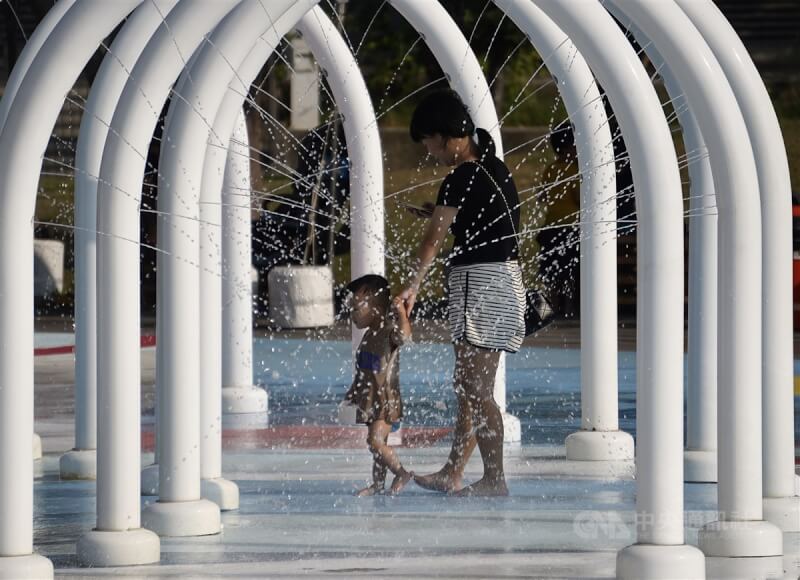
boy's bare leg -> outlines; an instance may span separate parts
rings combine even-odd
[[[473,372],[465,383],[473,414],[477,443],[481,453],[484,467],[483,479],[455,493],[459,495],[504,496],[509,494],[505,480],[503,462],[503,440],[504,434],[502,414],[494,399],[494,388],[495,376],[499,359],[499,353],[471,347],[472,351],[470,358],[473,362]]]
[[[372,469],[373,483],[355,493],[359,497],[365,497],[380,494],[384,492],[387,469],[377,458],[373,457],[373,465]]]
[[[462,485],[463,472],[477,442],[473,428],[472,418],[473,414],[470,399],[467,394],[466,385],[474,371],[475,362],[470,352],[476,349],[464,344],[455,344],[455,350],[456,360],[454,374],[454,388],[457,396],[458,406],[453,442],[447,462],[438,472],[423,476],[415,476],[415,482],[424,488],[436,491],[451,492],[459,490]]]
[[[399,493],[408,482],[413,478],[413,474],[405,470],[402,465],[393,448],[387,444],[388,436],[391,430],[391,424],[382,420],[375,420],[369,426],[368,444],[372,453],[376,464],[380,464],[384,469],[383,473],[385,478],[386,469],[392,472],[395,476],[390,488],[390,493],[393,494]]]

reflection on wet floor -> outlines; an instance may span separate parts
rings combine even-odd
[[[223,513],[223,534],[194,538],[162,538],[162,560],[159,566],[88,570],[76,567],[75,541],[95,525],[95,482],[59,482],[57,458],[73,442],[66,429],[73,419],[51,405],[49,415],[37,417],[37,430],[43,434],[46,452],[35,486],[35,542],[38,551],[54,560],[59,576],[74,578],[133,577],[249,578],[338,576],[493,578],[614,578],[616,551],[635,541],[633,462],[569,462],[564,457],[563,438],[579,427],[579,354],[576,350],[527,348],[508,358],[508,410],[523,421],[523,444],[505,446],[506,467],[511,497],[496,499],[458,498],[432,493],[410,484],[399,497],[354,498],[353,493],[369,479],[370,458],[358,427],[331,424],[350,372],[351,356],[349,342],[256,339],[254,355],[256,375],[270,391],[270,427],[226,430],[223,475],[239,484],[241,509]],[[407,408],[404,430],[407,444],[398,451],[406,467],[421,474],[438,469],[447,454],[453,401],[449,379],[452,362],[451,348],[444,344],[415,344],[403,355],[401,373]],[[689,484],[685,486],[685,541],[696,544],[698,528],[716,518],[716,485]],[[620,415],[622,429],[633,430],[635,354],[620,353]],[[71,360],[61,357],[37,357],[37,370],[54,379],[48,395],[71,389],[64,372]],[[785,534],[787,579],[800,573],[800,534]],[[480,476],[480,462],[476,455],[466,471],[467,484]],[[150,426],[145,418],[145,447]],[[153,455],[146,452],[142,463],[149,463]],[[158,498],[144,497],[143,504]]]

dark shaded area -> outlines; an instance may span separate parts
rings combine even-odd
[[[414,50],[409,50],[420,37],[387,2],[347,2],[345,28],[355,49],[378,113],[387,110],[398,99],[442,75],[430,51],[420,42]],[[765,81],[781,118],[800,118],[800,67],[796,66],[800,48],[800,3],[796,0],[714,0],[742,38]],[[478,0],[440,0],[469,40],[492,83],[493,98],[501,109],[516,92],[516,82],[530,73],[530,61],[502,69],[506,58],[525,37],[493,4]],[[333,250],[324,235],[316,237],[310,259],[304,246],[309,229],[296,218],[308,219],[309,214],[288,206],[278,207],[274,204],[263,209],[255,230],[255,239],[278,235],[273,247],[254,248],[259,268],[266,272],[272,264],[303,260],[324,263],[332,253],[345,252],[349,236],[343,229],[335,238]],[[45,155],[44,169],[69,183],[83,100],[88,96],[89,88],[106,50],[102,46],[84,69],[64,107]],[[30,35],[53,4],[53,0],[8,0],[0,3],[0,87],[4,84]],[[156,245],[156,204],[155,185],[159,143],[157,137],[151,145],[142,201],[142,313],[152,313],[155,296],[155,251],[147,247]],[[287,113],[277,102],[288,100],[289,71],[280,64],[280,57],[271,57],[255,84],[264,91],[251,90],[252,99],[278,123],[288,125]],[[635,308],[635,231],[622,235],[618,254],[621,315],[632,318]],[[275,154],[275,150],[288,151],[302,163],[314,164],[312,156],[305,160],[298,146],[282,146],[285,130],[252,114],[248,117],[252,147]],[[61,240],[66,246],[65,271],[73,271],[71,218],[69,208],[64,208],[57,225],[37,225],[35,236]],[[38,313],[72,313],[72,297],[68,292],[37,304]],[[403,125],[416,99],[410,99],[382,118],[382,125]],[[619,191],[631,182],[629,166],[624,162],[618,167]],[[622,199],[619,215],[631,215],[635,210],[632,197]],[[324,205],[318,207],[317,226],[323,231],[326,214],[334,212]],[[618,159],[625,157],[625,147],[620,134],[614,144]],[[48,185],[39,193],[43,204],[47,203]],[[261,175],[263,168],[253,161],[254,176]],[[320,3],[330,13],[332,3]],[[285,42],[278,49],[288,56]],[[531,117],[522,116],[514,118],[527,122]],[[400,75],[395,68],[404,60]],[[113,34],[103,44],[110,45]]]

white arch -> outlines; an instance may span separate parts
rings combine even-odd
[[[496,155],[502,160],[504,156],[501,129],[490,89],[476,56],[457,25],[439,2],[421,2],[417,0],[389,0],[389,2],[420,34],[444,73],[452,89],[458,93],[469,111],[476,127],[486,128],[496,143]],[[494,397],[503,415],[504,441],[521,441],[521,426],[519,420],[506,412],[506,376],[505,353],[501,353],[495,378]]]
[[[145,44],[162,22],[162,16],[173,8],[178,0],[156,0],[142,4],[127,21],[115,38],[94,79],[89,96],[84,106],[75,157],[75,223],[74,248],[75,276],[75,448],[60,459],[61,478],[95,479],[96,474],[97,416],[97,327],[96,250],[97,181],[100,170],[103,148],[116,103]]]
[[[0,132],[4,126],[18,90],[29,70],[31,65],[50,35],[66,13],[72,7],[76,0],[59,0],[47,13],[27,40],[8,77],[0,103]]]
[[[503,150],[501,132],[491,93],[480,65],[466,39],[447,11],[438,2],[422,2],[418,0],[389,0],[389,2],[419,33],[439,64],[452,88],[459,94],[469,110],[476,126],[485,128],[492,136],[497,147],[497,154],[502,160]]]
[[[3,573],[7,577],[52,577],[52,566],[48,560],[32,555],[32,489],[33,467],[30,444],[33,434],[33,320],[32,221],[42,156],[66,94],[103,38],[138,4],[138,0],[122,0],[111,3],[79,1],[59,21],[33,61],[14,98],[0,140],[0,187],[3,209],[0,213],[0,318],[0,386],[0,464],[5,466],[0,474],[0,512],[4,514],[0,527],[0,553],[3,558]],[[41,91],[44,78],[50,90]],[[23,556],[11,560],[6,556]],[[138,400],[132,411],[138,411]]]
[[[764,518],[780,526],[785,531],[800,531],[800,501],[795,490],[793,366],[792,333],[792,262],[791,187],[786,149],[773,105],[761,78],[741,40],[715,4],[706,0],[691,1],[676,0],[710,46],[735,92],[753,146],[761,198],[762,221],[763,291],[763,361],[763,474]]]
[[[638,528],[641,544],[619,553],[619,576],[649,577],[667,566],[682,578],[702,576],[702,560],[696,551],[683,546],[682,499],[680,476],[679,391],[682,299],[682,256],[675,240],[682,239],[682,211],[677,194],[680,189],[674,150],[655,95],[638,60],[606,13],[593,0],[535,0],[576,41],[609,91],[629,142],[641,220],[639,336],[639,477],[637,509],[649,517]],[[65,93],[99,41],[137,2],[80,0],[67,12],[45,42],[20,85],[0,139],[0,190],[4,207],[0,215],[0,345],[0,464],[20,466],[24,473],[0,473],[0,512],[10,515],[0,525],[1,574],[21,575],[7,557],[9,545],[39,569],[35,576],[52,576],[52,566],[30,556],[30,456],[15,442],[32,432],[32,326],[30,318],[32,270],[29,264],[30,226],[40,156],[61,104],[38,92],[45,77],[53,95]],[[138,383],[138,367],[124,367],[121,354],[138,354],[138,298],[127,247],[139,232],[131,221],[141,181],[142,158],[160,107],[185,57],[200,41],[200,30],[208,30],[236,3],[213,1],[201,12],[183,1],[169,17],[170,32],[155,34],[134,70],[143,73],[127,83],[114,117],[101,168],[101,199],[113,198],[99,213],[98,223],[117,238],[100,240],[99,262],[108,268],[101,281],[101,347],[116,357],[107,364],[101,355],[101,377],[118,380],[101,381],[100,408],[108,404],[107,422],[100,424],[100,472],[104,470],[103,452],[108,455],[108,479],[121,485],[98,486],[98,527],[138,524],[138,500],[132,501],[129,463],[138,455]],[[750,77],[740,81],[738,96],[747,118],[742,119],[735,99],[707,44],[675,5],[641,0],[618,0],[666,57],[682,82],[712,150],[721,152],[713,175],[742,207],[721,206],[721,236],[726,236],[746,274],[736,278],[730,253],[722,256],[721,280],[758,304],[761,285],[752,273],[760,258],[743,227],[755,216],[754,190],[768,181],[767,167],[773,167],[776,196],[786,184],[780,161],[774,167],[765,159],[756,167],[746,144],[739,143],[742,130],[749,130],[754,141],[774,145],[779,134],[769,118],[763,126],[747,116],[764,104],[762,86]],[[736,441],[721,454],[721,468],[740,479],[721,480],[720,501],[751,520],[740,526],[751,551],[774,554],[775,532],[756,518],[760,511],[760,486],[732,468],[731,461],[740,455],[752,473],[756,445],[737,455],[744,443]],[[753,425],[759,394],[746,393],[753,381],[753,368],[738,359],[754,356],[744,350],[758,335],[730,301],[723,302],[722,330],[730,321],[742,342],[725,345],[720,371],[727,365],[743,376],[732,376],[734,409]],[[740,555],[741,543],[726,547],[724,534],[705,533],[702,539],[716,553]],[[190,534],[209,528],[208,521],[181,522],[169,531]],[[786,412],[773,433],[784,452]],[[778,476],[787,470],[777,456],[770,465]],[[780,476],[775,490],[785,488],[789,478]],[[787,201],[781,197],[774,206],[762,201],[771,211]],[[723,117],[714,111],[721,101],[727,116]],[[784,274],[778,259],[774,277]],[[733,69],[752,75],[747,61],[742,69]],[[775,393],[785,396],[778,380]]]
[[[581,400],[582,420],[581,431],[570,435],[566,441],[567,459],[586,460],[633,459],[633,437],[618,430],[618,402],[616,245],[610,242],[616,238],[616,175],[611,134],[603,102],[593,76],[585,60],[561,29],[532,3],[509,0],[494,0],[496,4],[526,33],[552,75],[558,79],[557,86],[575,130],[578,160],[583,177],[581,181],[581,257]]]
[[[181,98],[173,100],[169,111],[159,167],[159,244],[163,250],[159,270],[162,281],[158,286],[161,330],[157,347],[164,365],[158,392],[161,415],[171,427],[160,428],[161,448],[159,487],[160,496],[175,501],[200,494],[201,455],[206,474],[204,488],[210,498],[218,499],[225,509],[238,508],[238,493],[233,493],[234,484],[221,478],[221,387],[219,324],[210,319],[219,317],[219,303],[208,313],[200,309],[200,196],[203,160],[211,126],[225,94],[227,83],[260,36],[277,25],[276,35],[283,36],[317,0],[285,1],[266,6],[259,0],[243,0],[214,30],[208,43],[200,49],[191,68],[184,73],[180,85]],[[212,358],[203,361],[204,373],[200,372],[201,317],[207,317],[205,331],[215,334],[216,342],[207,352]],[[201,446],[198,419],[202,415],[205,434],[215,434]],[[185,470],[188,455],[197,465]]]
[[[567,33],[582,53],[609,95],[625,136],[630,154],[636,193],[639,222],[639,261],[637,336],[637,512],[647,515],[647,520],[637,523],[639,541],[656,547],[629,546],[618,555],[618,577],[642,577],[642,570],[628,564],[644,550],[663,561],[675,562],[675,575],[687,578],[704,577],[703,555],[695,548],[684,545],[683,512],[682,444],[683,258],[680,241],[683,236],[683,213],[680,178],[672,139],[657,96],[641,63],[615,23],[599,3],[589,0],[562,2],[558,0],[534,0]]]
[[[303,17],[299,25],[317,59],[327,71],[327,78],[344,118],[344,131],[349,147],[352,215],[351,276],[358,277],[367,273],[384,273],[383,244],[384,237],[382,160],[380,138],[368,92],[352,54],[322,11],[315,8]],[[223,332],[226,338],[223,342],[223,412],[237,414],[262,410],[266,405],[263,390],[252,388],[252,304],[250,290],[250,202],[240,195],[222,194],[223,216],[222,261],[225,266],[223,281]],[[233,122],[242,105],[249,86],[279,39],[271,35],[255,45],[232,81],[216,117],[210,143],[203,162],[202,207],[218,207],[224,149],[217,140],[224,140],[230,133]],[[209,252],[202,251],[201,261]]]
[[[681,9],[674,3],[655,3],[638,0],[612,1],[614,6],[632,20],[668,62],[695,115],[708,148],[717,197],[719,242],[718,255],[719,288],[718,411],[718,500],[720,517],[726,525],[713,524],[701,529],[698,543],[707,555],[722,557],[755,556],[766,557],[782,555],[782,537],[779,528],[762,520],[761,379],[761,228],[758,178],[751,144],[747,137],[747,128],[734,94],[719,64],[702,36]]]
[[[502,148],[497,117],[485,78],[471,49],[446,11],[437,3],[421,3],[410,0],[392,0],[392,5],[422,34],[440,65],[473,114],[477,124],[490,130],[498,145],[498,155],[502,156]],[[354,222],[352,232],[353,248],[352,275],[356,277],[369,272],[383,273],[382,248],[375,247],[383,238],[383,219],[374,213],[366,219]],[[216,190],[221,179],[222,154],[209,146],[204,164],[203,189],[208,183],[211,190]],[[374,156],[380,157],[380,148],[376,125],[374,133],[368,135],[365,128],[375,125],[374,120],[368,124],[363,116],[365,123],[353,131],[358,141],[371,140],[371,144],[363,143],[364,149]],[[230,92],[221,111],[231,124],[242,102],[233,95],[244,92],[247,86],[234,80],[239,86]],[[357,179],[359,174],[365,175],[364,188],[382,187],[382,179],[372,175],[372,169],[351,168],[351,180]],[[224,281],[223,299],[226,304],[235,300],[234,292],[241,293],[244,282]],[[498,369],[495,397],[505,411],[505,394],[504,367]],[[223,387],[224,405],[233,404],[242,389],[230,389],[230,399],[226,395],[229,388]],[[360,184],[353,181],[351,185],[351,203],[358,203]],[[260,50],[258,44],[246,61],[260,64],[264,61],[256,53]],[[365,207],[370,207],[372,212],[382,207],[382,202],[370,201],[365,197]],[[246,373],[242,364],[239,381],[252,376],[252,371]],[[353,107],[353,114],[372,111],[371,104],[368,109]],[[373,246],[359,258],[358,249]],[[215,132],[222,137],[228,129],[217,130],[215,122]],[[348,133],[348,118],[353,115],[345,115],[345,132]],[[237,286],[239,290],[227,286],[228,282]],[[241,72],[239,76],[246,81],[247,75]],[[236,250],[232,259],[242,254]],[[352,139],[348,139],[348,146],[352,146]],[[227,237],[223,241],[223,254]],[[514,419],[505,418],[509,424]],[[223,351],[223,362],[227,357]],[[344,52],[338,58],[344,58]],[[237,360],[229,356],[228,360]],[[517,423],[517,441],[519,428]]]
[[[713,209],[716,205],[713,178],[706,145],[697,122],[678,81],[652,42],[620,11],[613,12],[637,39],[654,67],[663,78],[673,109],[682,129],[690,179],[689,300],[688,338],[687,353],[688,363],[687,408],[686,418],[687,428],[686,449],[684,453],[684,481],[717,482],[717,326],[717,215]],[[613,4],[607,4],[611,10],[615,11]]]
[[[25,44],[11,71],[6,83],[0,104],[0,132],[4,127],[8,114],[18,90],[34,59],[52,31],[70,7],[74,4],[75,0],[64,0],[54,5],[47,13]],[[42,459],[42,446],[40,436],[34,432],[33,437],[33,459]]]
[[[98,379],[101,397],[104,389],[126,393],[138,393],[140,380],[139,327],[139,255],[138,246],[125,241],[139,237],[138,209],[146,154],[161,108],[176,77],[205,34],[237,3],[233,0],[206,1],[199,10],[197,2],[183,0],[168,14],[165,26],[161,26],[150,40],[133,70],[114,113],[103,155],[98,190],[98,231],[115,233],[114,237],[101,236],[98,240]],[[191,481],[193,469],[197,472],[196,495],[171,494],[162,489],[162,501],[142,513],[144,526],[162,532],[166,529],[176,535],[191,535],[195,533],[213,533],[219,530],[219,510],[215,504],[199,500],[199,461],[191,454],[191,443],[185,469],[170,475],[178,488],[187,479]],[[139,415],[116,423],[120,436],[138,441]],[[135,496],[137,515],[139,498],[138,465],[133,465],[136,475],[130,474],[116,489]],[[161,421],[158,429],[163,442],[171,440],[169,430],[176,426]],[[179,447],[171,448],[161,445],[162,457],[184,451]],[[109,512],[118,503],[109,498]],[[127,409],[112,408],[112,412],[127,413]],[[102,470],[102,459],[98,454],[98,469]],[[186,500],[177,504],[171,502],[176,499]],[[181,454],[175,460],[181,462]],[[102,498],[98,493],[98,505]]]

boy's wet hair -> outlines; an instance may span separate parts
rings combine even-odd
[[[350,282],[346,288],[348,292],[354,295],[359,292],[365,292],[379,300],[381,304],[388,308],[390,301],[390,288],[388,280],[382,276],[374,274],[369,274],[360,277]]]
[[[414,111],[410,125],[410,134],[413,141],[419,143],[424,138],[431,137],[438,134],[445,138],[455,138],[473,135],[476,129],[473,121],[466,106],[456,92],[448,89],[435,91],[428,94],[421,100]]]

